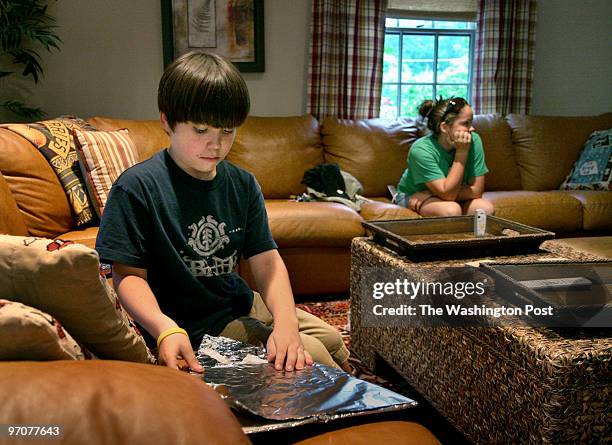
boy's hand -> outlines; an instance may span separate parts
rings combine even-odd
[[[192,371],[200,373],[204,373],[204,370],[197,360],[193,351],[188,337],[182,334],[178,333],[167,336],[161,343],[158,352],[158,360],[160,364],[177,370],[181,369],[179,366],[179,361],[180,359],[184,360]]]
[[[469,151],[471,145],[472,139],[471,133],[468,131],[459,130],[453,134],[451,141],[453,145],[458,152],[462,151],[467,152]]]
[[[293,328],[285,328],[276,325],[267,342],[267,358],[269,362],[274,362],[276,370],[282,370],[284,366],[287,371],[303,369],[305,365],[312,365],[314,361],[309,353],[305,351],[297,330]]]

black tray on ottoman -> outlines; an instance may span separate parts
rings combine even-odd
[[[540,244],[544,241],[555,237],[554,233],[494,216],[487,216],[485,236],[474,236],[474,215],[451,217],[436,217],[412,219],[368,221],[361,223],[373,237],[374,241],[413,261],[426,261],[456,258],[470,258],[488,256],[513,255],[538,252]]]
[[[555,317],[533,317],[548,326],[586,326],[591,327],[610,326],[612,322],[612,261],[600,262],[570,262],[497,264],[496,262],[479,264],[482,270],[494,279],[496,293],[509,301],[519,305],[527,303],[540,308],[552,307]]]

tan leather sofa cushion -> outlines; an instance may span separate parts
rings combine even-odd
[[[350,248],[346,247],[326,247],[314,248],[310,247],[280,248],[279,252],[288,271],[294,295],[304,295],[340,293],[346,293],[349,288],[350,264]],[[257,289],[256,284],[246,260],[240,260],[240,274],[253,289]]]
[[[27,235],[28,231],[23,220],[23,217],[17,206],[16,202],[6,181],[3,175],[0,173],[0,234]]]
[[[300,202],[281,200],[266,200],[266,207],[272,234],[279,247],[349,247],[353,237],[364,235],[364,230],[361,224],[362,218],[354,211],[343,204],[328,202]]]
[[[73,241],[77,243],[82,244],[90,248],[95,248],[95,243],[99,227],[95,226],[96,227],[89,227],[85,229],[81,230],[76,230],[64,233],[56,237],[64,241]]]
[[[52,362],[0,362],[0,380],[3,388],[0,392],[0,417],[4,423],[19,424],[44,424],[61,425],[63,430],[62,444],[108,444],[121,445],[144,444],[246,444],[250,443],[227,406],[215,392],[196,377],[164,367],[116,361],[56,361]],[[41,440],[40,443],[60,443],[54,440]],[[10,443],[26,443],[9,439]]]
[[[569,194],[561,191],[538,192],[518,191],[511,191],[485,192],[483,197],[491,201],[495,207],[495,215],[504,218],[531,226],[559,233],[575,232],[582,229],[582,222],[583,212],[581,203]]]
[[[372,202],[365,203],[362,205],[360,214],[364,220],[368,221],[375,220],[390,220],[401,219],[420,218],[419,214],[406,208],[391,203],[390,200],[383,198],[375,198]]]
[[[103,117],[93,117],[86,120],[97,129],[107,131],[112,131],[124,128],[128,128],[130,136],[137,148],[140,161],[146,160],[158,151],[170,145],[170,140],[168,136],[165,132],[159,120],[135,120],[119,119]]]
[[[439,445],[440,443],[434,435],[425,427],[415,422],[399,421],[385,421],[348,427],[338,430],[329,432],[297,442],[293,445],[343,445],[347,444],[356,445],[389,444],[416,445]]]
[[[256,177],[266,198],[288,199],[290,195],[297,195],[305,192],[305,186],[300,183],[305,171],[323,162],[323,156],[320,144],[319,125],[314,117],[308,115],[296,117],[249,117],[246,121],[238,130],[234,144],[227,158],[231,162],[253,173]]]
[[[505,117],[512,130],[512,140],[516,150],[517,162],[521,175],[522,189],[536,191],[557,189],[570,171],[588,137],[593,131],[606,129],[612,127],[612,112],[600,116],[568,117],[552,116],[548,117],[511,114]]]
[[[75,225],[67,197],[55,173],[40,152],[24,138],[6,129],[0,129],[0,170],[21,212],[23,220],[31,235],[45,237],[52,237],[70,230]]]
[[[612,193],[604,191],[567,191],[567,193],[581,202],[583,209],[583,230],[589,230],[612,231]]]
[[[385,196],[387,192],[387,185],[396,185],[406,167],[407,155],[410,146],[418,138],[416,122],[408,118],[390,122],[381,119],[359,120],[343,120],[331,118],[327,118],[322,123],[321,130],[325,161],[337,163],[341,169],[350,173],[360,181],[364,188],[363,195],[368,197],[375,196]]]
[[[480,136],[483,143],[486,164],[490,172],[485,177],[485,189],[493,191],[502,190],[517,190],[521,189],[521,182],[520,173],[516,162],[514,150],[512,144],[511,131],[507,122],[498,114],[475,115],[473,125]]]

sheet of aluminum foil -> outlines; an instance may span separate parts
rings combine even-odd
[[[263,348],[249,345],[226,338],[205,336],[198,350],[197,358],[205,369],[204,380],[216,390],[226,401],[234,409],[256,415],[262,418],[283,423],[262,423],[258,425],[251,425],[251,433],[315,422],[324,422],[341,418],[366,414],[399,410],[415,406],[415,401],[387,389],[356,378],[341,370],[317,363],[298,371],[288,372],[275,370],[274,366],[265,360],[265,352]]]

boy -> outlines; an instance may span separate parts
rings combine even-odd
[[[146,340],[157,339],[159,362],[178,369],[177,360],[182,358],[193,371],[203,371],[193,352],[204,334],[219,335],[254,344],[266,344],[268,361],[274,362],[276,369],[300,369],[315,361],[349,370],[348,353],[337,331],[312,315],[295,309],[287,272],[270,232],[262,193],[253,175],[224,160],[234,141],[236,129],[247,117],[250,105],[246,84],[234,66],[218,55],[190,52],[177,59],[165,71],[159,83],[158,100],[161,122],[171,141],[171,146],[123,173],[113,186],[104,210],[96,243],[101,259],[113,263],[113,281],[122,304],[144,330]],[[242,254],[248,261],[261,294],[254,293],[233,270]]]

